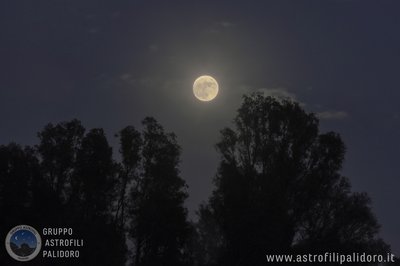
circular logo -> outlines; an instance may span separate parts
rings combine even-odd
[[[18,225],[10,230],[7,235],[5,243],[6,249],[9,255],[13,258],[18,261],[29,261],[35,258],[39,254],[41,247],[41,238],[39,234],[33,227],[26,225]]]

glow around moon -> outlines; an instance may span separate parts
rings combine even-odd
[[[206,76],[201,76],[197,78],[194,82],[193,87],[193,91],[196,98],[202,101],[210,101],[214,99],[217,95],[219,90],[219,87],[217,82],[213,77],[205,75]]]

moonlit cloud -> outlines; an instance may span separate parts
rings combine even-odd
[[[316,113],[316,115],[319,119],[328,120],[335,120],[344,119],[348,117],[348,113],[344,111],[323,111],[325,112],[320,112]]]
[[[149,51],[152,52],[157,52],[159,49],[159,45],[155,44],[151,44],[150,46],[149,44]]]
[[[98,28],[92,28],[88,29],[88,32],[91,34],[96,34],[100,32],[100,29]]]
[[[212,27],[205,30],[206,33],[215,34],[220,33],[229,28],[231,28],[235,26],[236,24],[230,21],[217,21],[219,22],[214,22],[214,24]]]
[[[294,93],[290,92],[285,88],[261,88],[256,91],[261,92],[266,96],[269,96],[280,99],[289,99],[295,101],[297,101],[296,95]]]
[[[257,90],[257,91],[263,93],[265,97],[266,96],[270,96],[279,99],[287,99],[298,102],[300,106],[305,107],[306,103],[299,101],[294,93],[289,91],[285,88],[262,88]],[[348,113],[344,111],[329,111],[331,110],[327,111],[317,112],[316,115],[319,119],[324,120],[339,120],[344,119],[348,117]]]
[[[119,79],[122,81],[127,83],[133,86],[145,88],[151,87],[155,87],[159,82],[159,78],[158,80],[157,78],[148,76],[144,77],[136,77],[129,73],[123,73],[119,75]]]
[[[218,22],[218,26],[219,25],[225,28],[233,27],[235,24],[231,22],[227,21],[220,21],[222,22]]]
[[[124,73],[120,75],[120,79],[126,81],[130,80],[132,76],[132,75],[128,73]]]

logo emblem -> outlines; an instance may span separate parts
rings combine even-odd
[[[26,225],[18,225],[10,230],[7,235],[5,243],[6,249],[9,255],[13,258],[18,261],[29,261],[35,258],[39,253],[41,249],[41,238],[39,234],[33,227]]]

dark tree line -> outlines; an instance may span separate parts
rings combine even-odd
[[[265,254],[300,254],[329,252],[385,254],[391,249],[378,237],[379,225],[370,208],[370,200],[366,194],[351,192],[349,180],[340,174],[346,148],[339,135],[332,132],[320,133],[317,119],[314,114],[305,112],[297,103],[254,94],[245,97],[234,122],[234,127],[221,130],[221,139],[216,146],[221,158],[219,168],[214,180],[215,188],[209,200],[199,207],[197,223],[189,222],[184,202],[187,197],[186,184],[179,174],[180,148],[174,134],[166,132],[154,118],[144,118],[141,131],[131,126],[125,127],[116,136],[119,140],[119,161],[113,157],[113,151],[102,129],[98,128],[87,131],[78,120],[47,125],[38,135],[39,144],[34,147],[25,147],[12,143],[0,147],[0,230],[3,237],[14,225],[29,224],[37,228],[50,227],[72,227],[76,237],[85,239],[79,260],[46,259],[36,258],[30,265],[125,265],[126,261],[135,266],[169,266],[266,265]],[[18,265],[4,252],[0,252],[0,265]]]
[[[305,112],[297,103],[287,100],[279,101],[273,98],[256,94],[245,97],[234,122],[234,128],[226,128],[221,131],[221,140],[216,146],[221,158],[218,172],[214,180],[216,187],[208,202],[199,208],[200,219],[198,229],[202,249],[200,253],[209,254],[202,257],[201,265],[265,265],[266,261],[262,254],[322,254],[327,251],[348,254],[355,252],[364,252],[372,254],[386,254],[390,248],[377,236],[379,225],[370,208],[370,200],[365,193],[351,193],[349,179],[340,174],[345,152],[345,147],[339,135],[333,132],[320,133],[317,119],[314,114]]]
[[[143,122],[143,129],[141,133],[131,126],[122,129],[119,133],[121,162],[116,162],[113,158],[113,152],[102,129],[92,129],[87,132],[78,120],[60,123],[56,125],[49,124],[38,134],[39,142],[37,146],[24,148],[14,143],[0,147],[0,226],[3,237],[15,225],[28,224],[38,228],[48,227],[52,228],[63,227],[73,227],[75,238],[84,238],[84,247],[80,249],[82,257],[78,260],[46,259],[36,258],[32,263],[36,265],[52,265],[56,264],[75,265],[125,265],[125,261],[129,258],[133,265],[182,265],[186,263],[184,253],[185,240],[190,231],[184,202],[187,197],[185,182],[179,175],[180,148],[177,143],[175,135],[164,132],[163,128],[152,118],[145,118]],[[1,252],[0,265],[18,265],[5,252]]]

